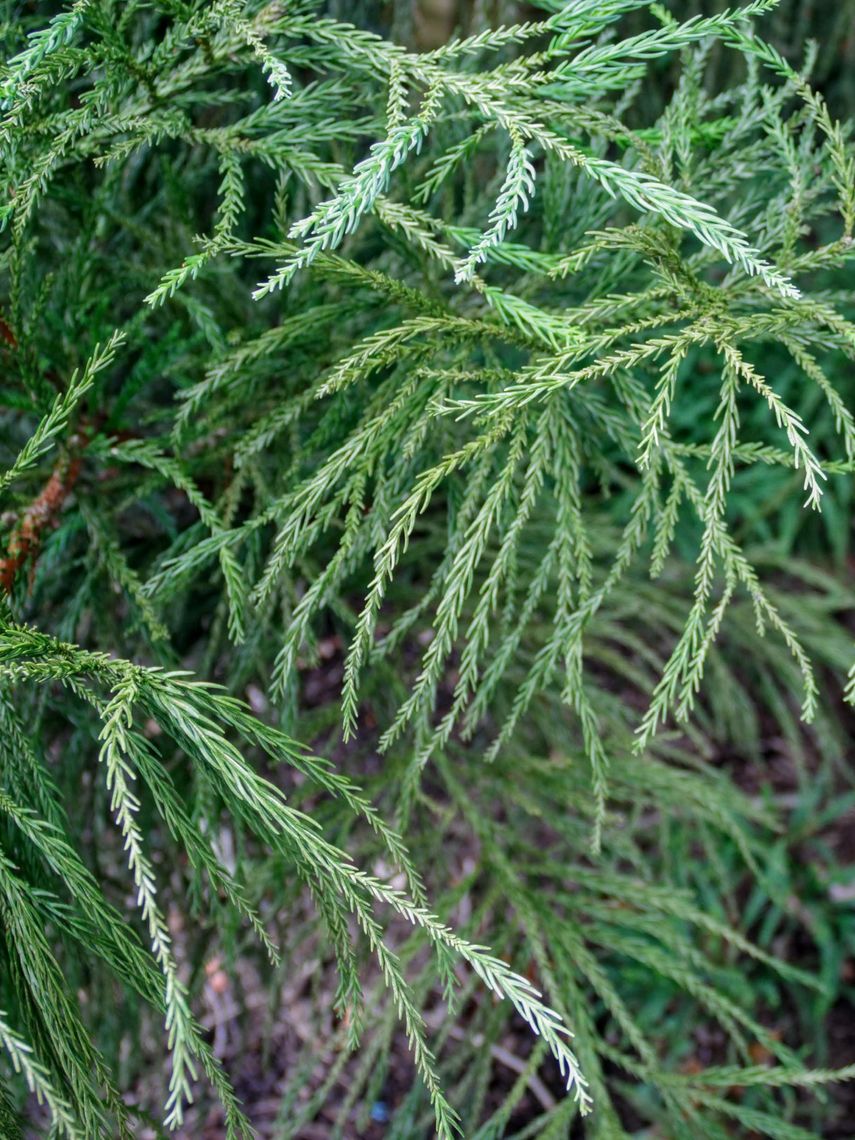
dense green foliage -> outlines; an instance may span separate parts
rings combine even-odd
[[[855,930],[826,899],[836,870],[821,829],[847,809],[843,694],[854,653],[840,616],[855,607],[846,579],[855,448],[853,411],[855,163],[848,130],[809,81],[815,50],[794,60],[761,38],[770,0],[689,18],[646,0],[549,0],[528,23],[472,23],[469,37],[421,52],[369,29],[380,15],[369,6],[292,3],[77,0],[73,5],[6,5],[1,135],[4,161],[0,413],[4,541],[0,627],[0,1032],[6,1067],[0,1113],[42,1112],[55,1136],[132,1136],[147,1113],[176,1129],[206,1080],[224,1105],[224,1136],[249,1135],[249,1124],[197,1016],[205,955],[256,956],[280,980],[308,952],[335,957],[338,1066],[352,1065],[340,1122],[379,1095],[402,1026],[417,1076],[386,1130],[398,1138],[438,1134],[627,1137],[655,1124],[664,1136],[815,1136],[832,1109],[804,1093],[835,1078],[821,1023],[838,997]],[[756,759],[769,721],[795,763],[799,805],[786,833],[774,799],[744,792],[722,758]],[[127,1045],[157,1014],[170,1059],[161,1104],[129,1105]],[[290,1074],[277,1134],[295,1135],[331,1088],[296,1106],[303,1073]],[[517,1077],[494,1092],[507,1034],[524,1021],[540,1038],[513,1056]],[[322,666],[340,681],[340,700],[308,701],[304,682]],[[701,1022],[720,1033],[716,1055],[697,1063],[692,1034]],[[812,942],[806,969],[779,952],[798,931]],[[533,1086],[540,1108],[512,1124]]]

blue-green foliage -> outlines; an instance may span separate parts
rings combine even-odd
[[[378,1094],[401,1026],[419,1079],[391,1122],[389,1135],[560,1136],[623,1137],[648,1124],[671,1136],[814,1136],[820,1119],[804,1091],[842,1077],[817,1028],[839,992],[840,961],[854,934],[823,901],[809,920],[790,903],[803,892],[825,901],[835,874],[822,844],[846,738],[838,702],[854,653],[837,615],[855,608],[851,588],[808,558],[845,566],[852,538],[855,166],[849,130],[809,81],[814,52],[786,56],[762,36],[776,0],[687,14],[641,0],[549,1],[527,22],[474,26],[438,49],[418,51],[318,3],[78,2],[8,7],[0,143],[4,157],[0,410],[5,524],[0,627],[0,1032],[14,1109],[28,1087],[60,1136],[134,1135],[118,1060],[128,1031],[108,1013],[120,993],[134,1025],[164,1019],[165,1089],[152,1114],[179,1129],[204,1078],[222,1102],[227,1136],[250,1134],[234,1092],[198,1022],[198,980],[181,956],[266,954],[286,974],[308,945],[332,948],[341,1046],[361,1044],[337,1128]],[[769,720],[796,766],[794,836],[781,838],[779,805],[744,793],[721,763],[729,750],[755,761]],[[300,684],[314,664],[339,655],[340,694],[307,711]],[[512,1017],[539,1035],[531,1054],[510,1054],[515,1080],[491,1099]],[[297,1111],[298,1073],[283,1097],[282,1135],[295,1135],[323,1100],[323,1088]],[[817,971],[788,963],[778,948],[804,926],[819,954]],[[717,1025],[719,1056],[697,1063],[696,1026]],[[177,901],[199,928],[177,936],[168,917]],[[333,748],[341,767],[316,759],[296,738]],[[800,859],[819,850],[811,882]]]

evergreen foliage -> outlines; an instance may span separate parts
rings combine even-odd
[[[773,807],[744,794],[711,760],[723,740],[756,747],[761,716],[773,716],[797,753],[810,744],[831,772],[846,742],[834,695],[855,698],[852,644],[834,616],[855,606],[851,588],[797,556],[815,543],[845,558],[855,443],[852,401],[855,160],[849,130],[809,81],[815,50],[788,59],[762,35],[773,0],[688,17],[647,0],[541,0],[530,20],[478,26],[430,52],[407,47],[407,18],[397,15],[396,39],[370,31],[371,5],[351,5],[348,23],[319,1],[81,0],[6,7],[1,133],[4,164],[0,411],[4,544],[0,570],[0,1035],[6,1062],[0,1121],[39,1101],[54,1136],[132,1136],[147,1113],[125,1097],[120,1039],[156,1011],[170,1059],[159,1122],[176,1130],[206,1081],[221,1101],[228,1138],[252,1132],[197,1013],[199,965],[181,961],[172,913],[178,899],[201,945],[267,955],[275,977],[320,929],[338,967],[336,1043],[363,1047],[341,1117],[378,1092],[400,1024],[419,1077],[388,1135],[567,1136],[578,1118],[591,1138],[629,1136],[629,1115],[675,1136],[815,1136],[818,1117],[803,1092],[853,1075],[812,1040],[781,1040],[764,1014],[795,1003],[815,1026],[836,996],[833,951],[854,934],[823,935],[817,977],[776,953],[801,868]],[[331,639],[343,645],[340,704],[305,713],[300,681]],[[501,1104],[488,1103],[489,1081],[514,1017],[538,1037]],[[721,1057],[698,1072],[684,1065],[698,1017],[721,1027]],[[296,1105],[297,1073],[282,1103],[281,1135],[295,1135],[317,1104]],[[668,67],[677,78],[661,113],[650,119],[644,93]],[[538,1120],[512,1133],[513,1112],[534,1086],[542,1090]],[[729,88],[706,83],[712,51],[735,59]],[[336,764],[295,741],[325,742]],[[103,1012],[122,995],[120,1027]]]

